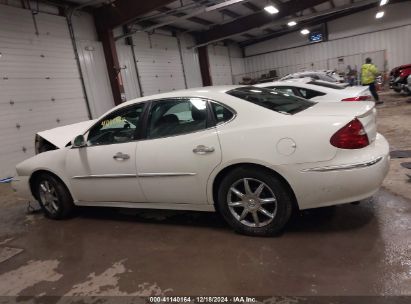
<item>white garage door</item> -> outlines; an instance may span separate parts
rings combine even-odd
[[[228,48],[229,47],[216,45],[212,45],[207,47],[209,59],[210,71],[211,76],[213,85],[229,85],[233,84],[232,74],[230,62],[230,58]]]
[[[180,54],[178,44],[176,37],[157,34],[137,33],[133,37],[134,48],[143,96],[173,91],[186,88]]]
[[[29,157],[34,155],[34,137],[36,132],[88,119],[87,110],[76,61],[65,18],[41,13],[35,15],[40,35],[36,35],[31,11],[5,6],[0,6],[0,159],[0,178],[14,175],[15,164]]]

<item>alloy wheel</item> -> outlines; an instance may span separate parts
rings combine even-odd
[[[59,209],[57,193],[55,187],[48,181],[47,180],[43,180],[39,185],[39,193],[40,199],[45,209],[49,212],[53,214],[57,213]]]
[[[230,187],[227,194],[227,203],[230,211],[234,218],[243,224],[249,227],[263,227],[271,223],[274,219],[277,213],[277,199],[272,189],[265,183],[259,180],[252,178],[243,178],[233,183]]]

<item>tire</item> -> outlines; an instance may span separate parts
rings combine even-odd
[[[34,189],[36,197],[39,202],[42,209],[47,217],[55,220],[68,218],[72,215],[75,208],[71,195],[65,185],[57,178],[52,175],[48,174],[42,174],[36,178],[34,182]]]
[[[237,232],[243,234],[253,236],[271,236],[279,234],[282,231],[289,220],[292,212],[293,200],[292,196],[279,178],[267,171],[250,167],[244,167],[235,169],[227,174],[223,179],[218,190],[217,209],[230,226]],[[249,186],[247,191],[246,184]],[[234,188],[236,192],[232,191]]]

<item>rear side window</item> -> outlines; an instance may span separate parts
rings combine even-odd
[[[274,86],[272,87],[267,87],[267,88],[276,90],[282,92],[282,93],[291,95],[295,95],[294,90],[293,92],[293,88],[289,87],[282,87]]]
[[[314,98],[314,97],[326,95],[325,93],[319,92],[317,91],[304,88],[297,88],[298,91],[303,98],[308,99]]]
[[[287,114],[295,114],[304,110],[312,106],[317,103],[298,97],[286,95],[280,92],[273,90],[263,88],[251,87],[242,87],[226,92],[230,95],[250,102],[263,107],[280,113]]]
[[[217,124],[226,122],[233,118],[234,114],[228,109],[220,104],[219,104],[212,102],[211,105],[212,110],[215,118],[216,118],[216,122]]]

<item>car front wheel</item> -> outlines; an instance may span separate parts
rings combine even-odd
[[[40,204],[46,216],[53,219],[63,219],[69,217],[72,213],[74,209],[74,206],[72,198],[69,192],[65,186],[60,180],[53,176],[48,174],[42,174],[36,178],[35,183],[36,197]]]
[[[225,219],[237,232],[248,235],[259,236],[271,236],[279,233],[284,227],[290,218],[292,210],[292,198],[290,194],[284,186],[283,182],[273,174],[267,171],[253,168],[237,168],[227,174],[221,184],[218,193],[218,201],[217,206],[220,212]]]

